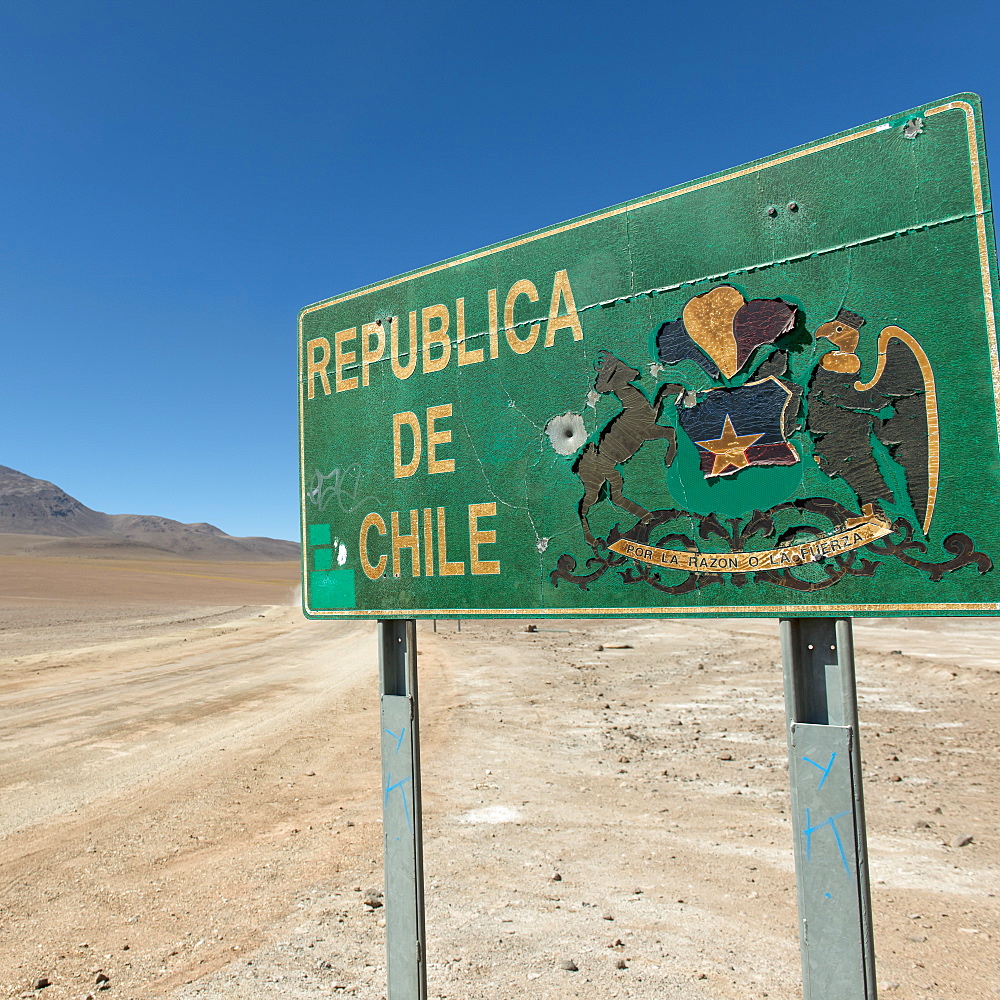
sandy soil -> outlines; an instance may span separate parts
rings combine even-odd
[[[381,884],[377,671],[373,625],[307,622],[288,602],[297,571],[293,565],[3,557],[0,570],[0,996],[37,995],[56,998],[313,998],[346,995],[371,1000],[384,996],[384,911],[364,902]],[[529,634],[523,622],[420,623],[429,996],[459,1000],[578,997],[789,998],[801,995],[777,630],[775,622],[542,622]],[[999,628],[987,620],[860,622],[856,632],[879,978],[886,998],[976,998],[1000,994],[1000,852],[992,771],[1000,690]]]

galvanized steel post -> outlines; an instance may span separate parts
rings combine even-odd
[[[797,618],[780,620],[785,697],[804,1000],[876,1000],[875,968],[851,619]]]
[[[388,1000],[426,1000],[426,977],[419,749],[416,620],[378,620],[384,858]]]

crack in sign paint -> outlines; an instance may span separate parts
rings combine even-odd
[[[610,308],[620,304],[627,304],[644,297],[651,297],[707,282],[722,281],[740,275],[823,256],[971,219],[983,219],[988,213],[986,208],[887,231],[840,244],[788,256],[746,265],[730,270],[683,280],[672,284],[631,292],[625,295],[575,307],[576,315],[600,308]],[[535,316],[503,325],[501,332],[539,325],[547,322],[552,317],[548,314]],[[450,346],[457,349],[459,338],[467,344],[480,338],[495,336],[497,331],[483,330],[454,339],[447,337]],[[342,373],[363,368],[360,360],[341,365]],[[386,363],[391,358],[383,357],[369,363],[369,366]],[[401,352],[399,358],[409,358],[411,352]],[[300,374],[300,383],[306,383],[307,375]]]

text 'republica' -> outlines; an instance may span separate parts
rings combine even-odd
[[[324,396],[368,386],[371,366],[389,357],[393,374],[399,379],[406,379],[415,373],[419,361],[422,375],[442,371],[454,360],[460,367],[499,357],[501,337],[513,354],[527,354],[541,341],[546,348],[554,345],[556,332],[570,330],[574,341],[583,340],[583,333],[567,271],[559,270],[554,275],[547,317],[536,322],[517,320],[516,313],[524,310],[521,298],[532,304],[540,300],[538,289],[530,280],[522,279],[510,286],[503,304],[503,324],[501,328],[498,289],[490,289],[487,294],[488,333],[467,337],[465,297],[456,298],[453,310],[441,303],[408,312],[408,342],[403,342],[399,316],[377,321],[338,331],[331,342],[327,337],[316,337],[306,342],[307,398],[315,399],[317,382]],[[483,341],[481,346],[471,346],[470,341]]]

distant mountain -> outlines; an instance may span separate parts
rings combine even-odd
[[[5,466],[0,466],[0,533],[74,540],[71,544],[55,544],[62,551],[112,552],[116,547],[136,551],[140,549],[196,559],[291,560],[299,558],[299,545],[293,542],[263,537],[234,537],[207,523],[186,524],[154,515],[112,515],[92,510],[50,482],[34,478]],[[36,544],[29,547],[35,554],[44,554],[50,546]]]

